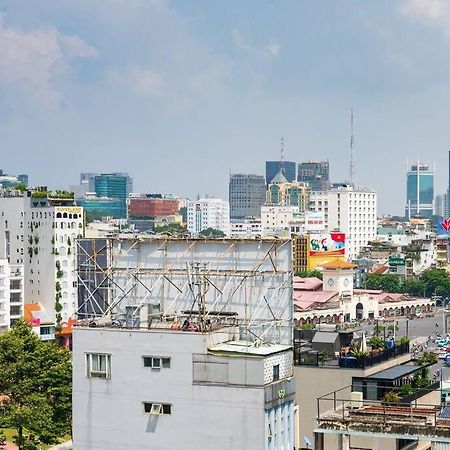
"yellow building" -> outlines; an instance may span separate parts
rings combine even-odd
[[[273,205],[294,206],[299,207],[299,211],[302,213],[308,209],[309,205],[309,201],[310,189],[307,183],[294,181],[289,183],[281,172],[279,172],[269,185],[266,194],[266,204]]]

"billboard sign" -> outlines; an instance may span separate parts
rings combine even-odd
[[[405,259],[400,257],[389,257],[389,266],[393,267],[404,266],[405,266]]]
[[[308,232],[313,231],[317,232],[318,231],[325,231],[325,222],[324,213],[321,211],[305,211],[305,230]]]
[[[312,234],[310,237],[310,243],[309,254],[311,257],[336,256],[345,256],[345,233],[327,233],[325,234]]]

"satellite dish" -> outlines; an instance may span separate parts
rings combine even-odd
[[[306,442],[307,447],[312,446],[312,443],[310,439],[305,435],[304,438],[305,444]]]

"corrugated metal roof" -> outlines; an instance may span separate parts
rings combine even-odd
[[[339,334],[334,332],[316,332],[312,340],[312,343],[335,343],[339,336]]]

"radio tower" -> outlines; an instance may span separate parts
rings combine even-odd
[[[281,137],[280,154],[280,172],[285,176],[285,169],[284,152],[284,139],[285,138]]]
[[[354,182],[354,173],[355,169],[354,158],[354,144],[353,125],[354,121],[353,120],[353,108],[351,108],[351,127],[350,148],[350,182],[352,186]]]

